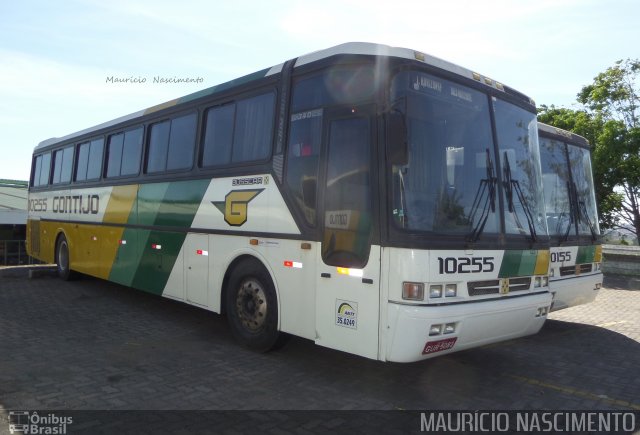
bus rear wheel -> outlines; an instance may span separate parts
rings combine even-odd
[[[281,335],[277,328],[278,314],[277,297],[273,283],[267,271],[257,260],[244,260],[232,272],[227,289],[226,300],[226,309],[227,317],[232,333],[239,342],[255,351],[264,352],[271,350],[279,344]]]
[[[56,256],[57,270],[58,276],[62,279],[66,281],[73,279],[75,275],[70,268],[70,259],[68,243],[65,236],[61,235],[58,239],[56,246]]]

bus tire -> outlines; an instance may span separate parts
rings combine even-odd
[[[252,259],[243,261],[236,266],[232,272],[227,289],[226,299],[226,307],[227,319],[234,337],[241,343],[251,349],[260,352],[266,352],[278,346],[281,341],[281,335],[278,329],[278,301],[273,282],[267,271],[259,261]]]
[[[70,259],[68,243],[66,238],[64,234],[61,234],[58,238],[56,245],[55,258],[57,266],[57,272],[60,279],[67,281],[71,280],[75,277],[75,273],[71,270],[70,265]]]

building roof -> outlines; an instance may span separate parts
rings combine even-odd
[[[26,224],[27,212],[28,182],[24,181],[0,179],[0,225],[7,224],[17,224],[22,225]]]

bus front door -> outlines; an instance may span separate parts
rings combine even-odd
[[[325,169],[322,181],[324,188],[319,190],[320,216],[322,235],[321,247],[318,251],[318,262],[316,296],[316,344],[375,359],[378,355],[379,326],[380,246],[372,246],[373,219],[371,159],[375,126],[373,111],[350,108],[343,111],[336,111],[326,117],[323,137]]]

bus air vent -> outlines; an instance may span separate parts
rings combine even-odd
[[[500,285],[499,280],[486,280],[482,281],[472,281],[467,284],[469,296],[477,296],[493,294],[498,294],[500,290]]]
[[[509,278],[509,292],[520,291],[529,290],[531,285],[531,277],[519,277],[515,278]]]
[[[592,265],[591,263],[587,263],[585,264],[580,264],[580,273],[587,273],[592,272]]]

